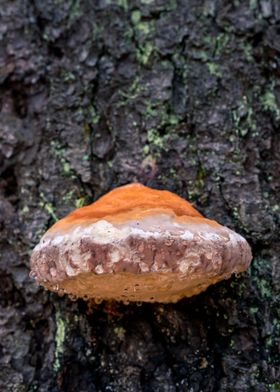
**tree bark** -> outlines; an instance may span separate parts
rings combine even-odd
[[[11,392],[180,391],[280,391],[279,253],[280,209],[280,6],[278,0],[240,1],[214,0],[64,0],[1,0],[0,7],[0,321],[0,391]],[[252,246],[254,259],[248,272],[213,286],[200,295],[172,304],[110,304],[90,305],[82,300],[74,301],[43,290],[29,278],[29,260],[32,249],[49,226],[75,208],[91,202],[114,187],[135,181],[160,189],[168,189],[191,201],[201,212],[244,235]]]

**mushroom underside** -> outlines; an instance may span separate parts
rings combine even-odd
[[[56,284],[42,283],[48,290],[54,291],[61,295],[66,294],[70,295],[73,299],[82,298],[85,300],[93,299],[98,303],[104,300],[108,300],[123,301],[124,303],[133,302],[154,302],[167,303],[176,302],[182,298],[186,297],[190,297],[206,290],[208,286],[216,283],[221,280],[229,278],[231,274],[227,274],[218,276],[209,275],[188,277],[178,273],[145,273],[141,275],[137,275],[129,273],[98,275],[90,272],[88,273],[82,273],[72,278],[66,279]]]

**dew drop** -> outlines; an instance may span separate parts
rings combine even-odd
[[[130,301],[127,299],[123,299],[122,301],[124,305],[129,305]]]
[[[62,297],[65,293],[64,289],[61,288],[59,289],[57,294],[61,297]]]
[[[136,304],[136,306],[141,307],[142,306],[142,302],[141,301],[137,301]]]
[[[98,297],[97,296],[94,300],[96,304],[101,304],[102,300],[102,298]]]
[[[75,301],[77,300],[77,296],[73,294],[69,294],[69,296],[70,300],[74,302]]]

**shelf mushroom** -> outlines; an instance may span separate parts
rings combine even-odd
[[[47,231],[33,251],[31,259],[31,274],[39,284],[50,290],[86,299],[103,300],[159,302],[175,302],[184,297],[189,297],[199,293],[212,284],[246,270],[250,264],[252,257],[250,247],[244,238],[230,229],[204,217],[188,202],[175,194],[164,190],[156,190],[137,183],[133,183],[113,190],[92,204],[78,209],[56,223]]]

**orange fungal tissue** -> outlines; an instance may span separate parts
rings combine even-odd
[[[182,298],[198,294],[212,284],[230,277],[232,273],[239,273],[247,269],[252,259],[250,247],[244,238],[230,229],[204,217],[187,201],[169,191],[152,189],[140,184],[136,183],[116,188],[88,206],[77,209],[56,223],[47,231],[33,251],[31,258],[31,274],[38,283],[53,291],[99,302],[103,300],[161,302],[175,302]]]

